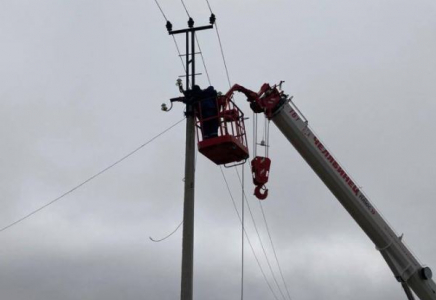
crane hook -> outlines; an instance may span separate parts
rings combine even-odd
[[[259,185],[255,187],[254,195],[260,200],[263,200],[267,198],[268,194],[268,189],[264,186],[266,185]]]

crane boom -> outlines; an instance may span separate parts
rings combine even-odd
[[[279,90],[279,86],[270,86],[265,83],[257,94],[236,84],[230,91],[240,91],[246,95],[254,112],[263,112],[279,129],[339,201],[375,245],[377,249],[385,260],[396,278],[404,287],[409,299],[413,299],[409,286],[421,300],[436,300],[436,285],[432,278],[432,273],[430,268],[422,266],[407,247],[383,218],[351,177],[309,127],[308,122],[286,94]]]

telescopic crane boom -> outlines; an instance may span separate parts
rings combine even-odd
[[[281,84],[272,86],[265,83],[257,93],[238,85],[234,85],[226,95],[230,97],[233,92],[237,91],[246,95],[252,109],[256,113],[264,113],[279,129],[344,207],[375,245],[387,263],[396,278],[402,285],[409,299],[414,299],[410,289],[422,300],[436,300],[436,285],[432,278],[432,273],[429,267],[422,266],[402,241],[402,237],[398,237],[345,170],[308,126],[308,122],[291,100],[281,89]]]

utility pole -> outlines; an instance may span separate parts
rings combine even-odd
[[[185,174],[184,197],[183,230],[182,255],[181,290],[181,300],[193,300],[193,278],[194,244],[194,207],[195,185],[195,114],[192,93],[192,88],[195,84],[195,76],[200,74],[195,73],[195,39],[195,32],[201,30],[212,29],[215,22],[215,16],[213,13],[210,18],[210,25],[198,27],[194,27],[194,20],[190,17],[188,23],[188,28],[180,30],[172,30],[172,25],[168,20],[166,26],[170,35],[186,33],[186,47],[185,60],[186,74],[180,77],[186,77],[186,84],[185,91],[180,85],[180,89],[184,92],[184,97],[176,98],[171,99],[171,102],[179,101],[185,103],[186,107],[186,137],[185,160]]]

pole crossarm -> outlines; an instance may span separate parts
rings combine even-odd
[[[206,25],[208,26],[204,26],[189,28],[178,30],[173,30],[169,31],[169,34],[172,35],[183,33],[185,33],[195,31],[199,31],[203,30],[212,29],[213,27],[213,25]]]

